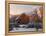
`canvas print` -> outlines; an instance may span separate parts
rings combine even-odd
[[[30,5],[18,4],[10,4],[10,10],[9,15],[10,13],[9,18],[9,32],[42,32],[43,30],[43,8],[45,8],[41,5]]]

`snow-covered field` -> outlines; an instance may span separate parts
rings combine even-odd
[[[36,29],[37,28],[13,28],[13,30],[9,32],[27,32],[32,31],[30,32],[34,31],[35,33]],[[39,31],[42,31],[42,29],[39,29]]]

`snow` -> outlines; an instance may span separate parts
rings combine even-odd
[[[29,31],[27,32],[32,31],[36,31],[36,28],[15,28],[11,31],[9,32],[20,32]]]

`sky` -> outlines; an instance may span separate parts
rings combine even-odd
[[[27,14],[31,14],[35,12],[32,12],[36,9],[38,9],[43,6],[37,5],[27,5],[15,4],[10,4],[10,15],[16,15],[24,13]]]

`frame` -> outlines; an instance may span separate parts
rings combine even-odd
[[[24,1],[7,1],[5,3],[6,6],[5,7],[6,9],[5,10],[6,10],[5,15],[6,17],[5,18],[6,20],[5,20],[5,32],[6,34],[4,35],[37,34],[37,33],[44,33],[45,32],[45,3],[44,2],[24,2]],[[42,6],[42,9],[41,12],[42,12],[42,31],[40,32],[39,31],[27,31],[25,32],[25,30],[20,32],[11,32],[9,31],[10,3],[12,5],[12,4],[19,4],[19,5],[24,5],[24,6],[27,5],[28,6],[28,5],[35,5],[33,6],[34,7],[34,6]],[[34,11],[35,13],[36,11]],[[36,9],[35,9],[36,10]],[[39,11],[39,10],[38,11]],[[29,14],[28,15],[29,15]],[[37,29],[36,30],[37,30]]]

